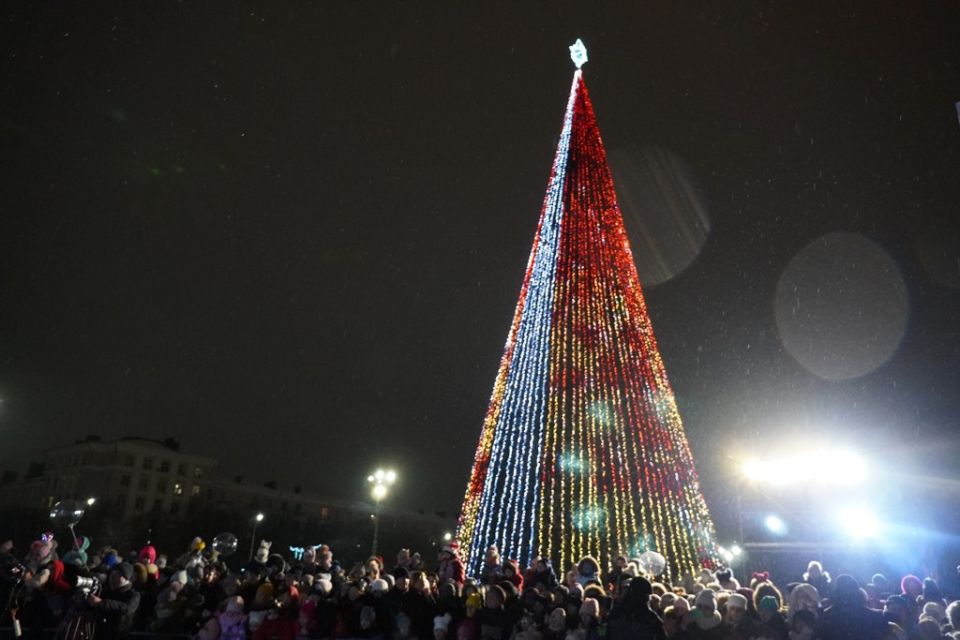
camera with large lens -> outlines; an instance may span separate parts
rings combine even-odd
[[[97,577],[90,577],[79,575],[73,576],[72,587],[85,596],[94,595],[99,595],[102,589],[102,585],[100,581]]]

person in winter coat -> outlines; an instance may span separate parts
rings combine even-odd
[[[722,618],[717,609],[717,603],[715,591],[705,587],[696,595],[695,607],[689,614],[684,617],[685,633],[682,637],[686,640],[725,640],[728,631],[722,626]]]
[[[814,560],[809,562],[807,570],[803,575],[803,582],[810,584],[817,588],[820,598],[829,598],[832,592],[832,586],[830,574],[824,571],[820,562]]]
[[[818,637],[822,640],[882,640],[886,635],[888,626],[881,612],[867,607],[865,594],[861,591],[858,582],[851,576],[845,574],[837,577],[833,585],[834,589],[833,605],[824,611],[818,622]]]
[[[458,555],[456,546],[450,544],[446,544],[438,555],[439,565],[437,572],[438,581],[442,583],[448,580],[452,580],[462,587],[465,577],[465,571],[464,566]]]
[[[243,600],[238,595],[227,599],[223,608],[218,614],[211,617],[197,635],[195,640],[247,640],[246,618]]]
[[[560,607],[555,607],[547,617],[546,626],[542,635],[543,640],[565,640],[567,631],[566,626],[566,612],[564,608]]]
[[[505,593],[501,587],[496,584],[487,588],[484,600],[484,607],[478,611],[476,617],[480,630],[480,640],[508,640],[512,628],[512,624],[508,614],[504,607],[506,599]]]
[[[652,592],[652,585],[648,580],[642,577],[636,577],[631,580],[624,596],[616,605],[608,617],[607,626],[607,640],[662,640],[665,636],[662,621],[658,615],[650,609],[649,603]]]
[[[789,631],[786,621],[780,611],[779,603],[774,595],[765,595],[760,600],[757,608],[760,621],[761,632],[760,636],[768,640],[787,640],[788,631]]]
[[[140,594],[132,588],[133,567],[129,563],[123,562],[110,572],[108,586],[101,596],[90,594],[87,598],[87,605],[95,612],[96,628],[95,636],[100,638],[121,639],[127,637],[140,601]]]
[[[299,592],[295,587],[291,587],[282,592],[279,604],[273,603],[267,611],[267,615],[253,635],[253,640],[295,640],[299,633]]]
[[[519,568],[518,561],[513,559],[508,559],[503,564],[503,568],[502,579],[507,581],[514,585],[514,586],[518,592],[522,593],[524,588],[524,579],[520,572]]]
[[[480,583],[486,585],[492,585],[499,584],[504,578],[504,563],[501,562],[499,551],[496,545],[490,545],[486,551],[484,563],[480,575]]]
[[[528,588],[542,586],[544,591],[552,591],[558,584],[557,578],[551,563],[549,559],[538,557],[533,562],[530,570],[525,580]]]

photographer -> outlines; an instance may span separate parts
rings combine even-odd
[[[123,562],[113,569],[109,575],[108,588],[99,596],[91,594],[87,597],[87,604],[95,612],[96,628],[96,637],[113,639],[126,637],[132,625],[133,620],[140,601],[140,594],[132,588],[133,567],[129,563]]]

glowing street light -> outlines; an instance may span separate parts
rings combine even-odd
[[[94,497],[88,497],[86,501],[86,505],[91,508],[96,502],[96,498]]]
[[[453,536],[451,532],[445,532],[443,535],[443,539],[446,543],[447,542],[451,541]]]
[[[380,516],[380,507],[382,500],[386,497],[389,492],[389,487],[395,483],[397,479],[397,473],[393,470],[386,470],[379,468],[367,477],[368,483],[372,484],[371,495],[375,503],[375,514],[373,515],[374,527],[371,555],[375,556],[377,548]]]
[[[259,523],[263,521],[265,516],[262,512],[258,512],[253,518],[253,524],[252,528],[250,550],[249,554],[248,561],[252,561],[254,552],[256,533],[257,527]]]

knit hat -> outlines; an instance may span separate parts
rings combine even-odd
[[[573,585],[570,589],[570,596],[582,600],[584,596],[584,590],[581,584],[578,583]]]
[[[393,568],[390,573],[394,579],[409,579],[410,574],[407,568],[400,566]]]
[[[139,550],[138,558],[144,565],[148,564],[152,564],[156,562],[157,554],[156,548],[151,545],[146,545]]]
[[[272,583],[268,582],[263,582],[257,589],[257,595],[267,598],[272,598],[274,594],[274,587]]]
[[[482,606],[482,598],[478,592],[473,592],[467,596],[465,603],[466,607],[470,607],[478,609]]]
[[[660,604],[662,609],[665,609],[669,606],[673,606],[677,598],[676,594],[672,592],[668,592],[663,594],[660,598]]]
[[[650,581],[644,577],[640,576],[631,579],[629,590],[631,592],[637,592],[643,595],[650,596],[653,592],[653,587]]]
[[[734,607],[738,608],[746,612],[748,606],[747,599],[742,595],[738,593],[733,593],[727,598],[726,603],[727,608]]]
[[[183,585],[187,584],[189,580],[186,570],[180,570],[171,575],[170,582],[178,582]]]
[[[128,581],[132,580],[134,569],[131,564],[126,562],[122,562],[117,565],[116,568],[124,578]]]
[[[206,544],[201,537],[197,536],[191,541],[190,547],[191,551],[195,552],[205,550]]]
[[[225,610],[226,613],[238,613],[242,614],[244,611],[244,602],[242,596],[233,596],[235,597],[228,598]]]
[[[772,595],[769,595],[762,597],[758,604],[758,610],[763,611],[765,610],[770,611],[779,611],[779,606],[776,598]]]
[[[815,603],[819,603],[820,599],[819,593],[816,587],[808,583],[800,583],[794,587],[793,591],[791,591],[788,600],[789,602],[796,603],[803,597],[808,599]]]
[[[370,582],[370,592],[375,594],[378,593],[386,593],[389,589],[389,585],[386,580],[382,579],[378,579]]]
[[[600,608],[599,601],[593,598],[585,598],[579,610],[579,615],[588,615],[594,618],[599,618]]]
[[[939,623],[943,621],[946,617],[945,610],[941,604],[934,602],[926,602],[923,607],[922,614],[930,617]]]
[[[108,549],[105,553],[103,557],[103,565],[110,569],[111,569],[119,563],[119,557],[116,551],[112,549]]]
[[[690,610],[690,606],[689,601],[685,598],[681,596],[677,596],[673,604],[674,607],[678,612],[681,615],[688,613]]]
[[[146,582],[148,578],[148,574],[147,569],[144,565],[138,562],[133,565],[133,572],[135,576],[135,582],[138,584],[142,584]]]
[[[695,606],[708,606],[715,610],[717,605],[717,604],[715,591],[705,588],[697,594],[695,601]]]

